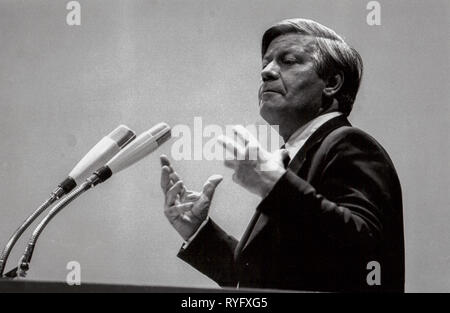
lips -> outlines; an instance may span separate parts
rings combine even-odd
[[[265,96],[270,97],[270,95],[274,95],[279,94],[277,95],[282,95],[282,93],[278,91],[269,89],[267,90],[263,90],[261,94],[261,97],[265,98],[263,97]]]
[[[264,93],[262,94],[267,93],[279,93],[281,92],[271,90],[267,90],[262,92]]]
[[[267,87],[263,87],[262,89],[262,93],[276,93],[283,94],[283,93],[280,89],[268,86]]]

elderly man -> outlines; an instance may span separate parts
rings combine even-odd
[[[233,181],[262,198],[246,231],[240,241],[228,235],[207,216],[214,192],[222,178],[214,174],[205,184],[202,192],[194,192],[187,189],[165,155],[161,157],[162,167],[161,185],[166,197],[164,214],[186,242],[177,255],[222,286],[231,286],[297,290],[350,291],[404,291],[404,248],[401,188],[394,166],[385,150],[369,135],[351,126],[347,119],[358,90],[362,74],[362,60],[358,53],[332,30],[314,21],[302,19],[289,19],[274,25],[265,32],[262,39],[262,83],[259,94],[260,115],[271,125],[278,125],[280,134],[286,142],[282,150],[271,153],[266,151],[241,127],[235,127],[236,138],[220,138],[221,143],[236,155],[235,159],[225,161],[225,165],[234,170]]]

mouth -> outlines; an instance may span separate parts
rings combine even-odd
[[[283,94],[281,90],[278,88],[271,88],[268,86],[264,87],[266,88],[262,88],[262,94],[267,93],[272,93]]]
[[[282,95],[283,94],[279,91],[271,90],[264,90],[261,95],[263,96],[266,95],[268,96],[278,94],[278,95]]]
[[[262,91],[262,92],[260,96],[259,107],[261,108],[268,105],[271,106],[274,104],[279,102],[279,98],[282,97],[282,93],[277,91],[269,90]]]
[[[272,90],[265,90],[267,91],[263,91],[263,93],[280,93],[280,92]]]

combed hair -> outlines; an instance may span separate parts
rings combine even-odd
[[[264,34],[262,40],[262,56],[264,56],[271,42],[278,36],[292,33],[296,33],[315,37],[316,51],[313,56],[315,69],[318,75],[321,79],[325,79],[342,71],[344,77],[344,81],[341,88],[335,96],[339,104],[339,110],[347,115],[351,112],[355,98],[359,88],[363,72],[363,65],[362,58],[356,50],[345,42],[341,36],[331,29],[319,23],[312,20],[304,19],[290,19],[284,20],[270,27]]]

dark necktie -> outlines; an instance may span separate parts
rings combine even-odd
[[[285,168],[286,170],[288,166],[291,159],[288,154],[285,154],[285,156],[283,160],[283,164]]]
[[[291,159],[289,155],[290,154],[285,154],[283,161],[283,166],[284,164],[285,170],[287,168],[289,163]],[[284,143],[280,148],[280,150],[286,150],[285,145]]]

